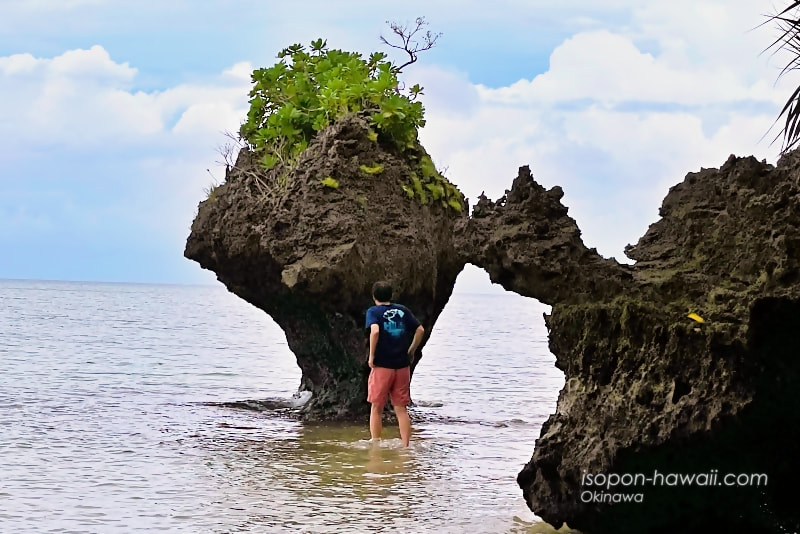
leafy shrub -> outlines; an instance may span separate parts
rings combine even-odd
[[[431,48],[440,34],[424,33],[421,45],[412,38],[427,24],[423,18],[417,18],[414,26],[390,24],[391,31],[401,40],[402,45],[394,45],[381,36],[382,43],[407,52],[409,61],[397,68],[386,59],[386,53],[374,52],[366,60],[358,53],[327,49],[327,42],[320,39],[311,42],[309,51],[298,43],[286,48],[278,54],[279,61],[271,67],[253,70],[248,119],[240,128],[240,136],[259,157],[262,164],[269,169],[281,164],[291,169],[316,134],[347,113],[367,112],[372,123],[367,137],[372,141],[393,144],[403,151],[411,149],[412,158],[416,160],[417,130],[425,124],[423,105],[416,99],[423,93],[420,85],[414,85],[403,95],[397,77],[402,68],[416,61],[418,53]],[[412,174],[409,184],[400,186],[406,194],[425,205],[431,199],[460,212],[464,205],[463,195],[436,170],[429,156],[423,156],[416,167],[420,175]],[[381,174],[385,169],[378,163],[371,166],[360,165],[361,172],[373,175]],[[322,186],[337,189],[340,183],[331,177],[321,180]]]
[[[253,70],[252,79],[254,84],[250,94],[250,107],[246,122],[241,126],[240,135],[260,157],[264,167],[271,168],[280,163],[292,166],[314,136],[338,118],[348,113],[369,111],[378,141],[392,142],[402,149],[411,148],[417,139],[417,128],[424,126],[424,107],[415,99],[423,92],[419,84],[411,87],[406,95],[399,92],[398,69],[386,60],[386,54],[379,52],[372,53],[366,61],[359,53],[327,49],[326,41],[319,39],[312,42],[308,52],[299,44],[294,44],[278,53],[279,61],[271,67]]]

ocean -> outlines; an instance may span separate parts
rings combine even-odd
[[[436,325],[412,382],[412,445],[402,448],[396,426],[386,425],[380,446],[370,444],[366,419],[362,424],[303,424],[280,408],[294,402],[301,375],[280,328],[264,313],[219,287],[0,280],[0,533],[114,533],[119,532],[258,533],[284,532],[335,533],[383,532],[524,533],[550,532],[527,507],[514,478],[531,455],[542,424],[553,411],[564,379],[549,352],[543,318],[547,306],[511,293],[486,295],[454,293]],[[250,410],[252,399],[276,409]]]

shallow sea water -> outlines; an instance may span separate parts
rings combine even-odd
[[[472,295],[456,292],[438,321],[412,382],[414,440],[408,449],[401,448],[396,427],[387,424],[381,445],[370,444],[367,425],[302,424],[279,411],[247,410],[246,400],[292,401],[301,375],[281,331],[265,314],[218,287],[170,286],[0,280],[0,533],[54,532],[406,532],[529,533],[550,531],[527,508],[514,478],[530,457],[541,426],[553,409],[564,379],[547,347],[542,304],[514,295]]]

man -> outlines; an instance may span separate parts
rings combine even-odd
[[[375,305],[366,311],[366,326],[370,329],[369,340],[369,365],[371,370],[368,382],[368,400],[371,404],[370,423],[370,432],[373,441],[379,441],[382,430],[382,415],[384,406],[388,396],[396,413],[402,442],[405,447],[409,445],[411,430],[411,424],[407,409],[410,400],[410,365],[424,334],[424,329],[409,309],[401,305],[391,303],[392,287],[388,282],[380,281],[373,285],[372,294]]]

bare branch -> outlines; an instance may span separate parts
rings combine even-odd
[[[226,173],[235,166],[236,161],[238,154],[241,149],[246,147],[246,142],[237,134],[230,131],[226,131],[222,134],[229,140],[223,144],[218,145],[216,151],[223,158],[214,162],[216,164],[220,166],[224,165],[226,169]]]
[[[424,29],[428,24],[423,17],[418,17],[413,26],[409,23],[402,25],[396,22],[386,21],[392,31],[400,40],[400,44],[394,44],[381,35],[380,40],[386,45],[403,51],[407,53],[409,57],[408,61],[393,70],[399,73],[407,66],[417,61],[419,52],[425,51],[432,48],[442,33],[433,33],[429,30],[427,30],[415,39],[413,38]]]

